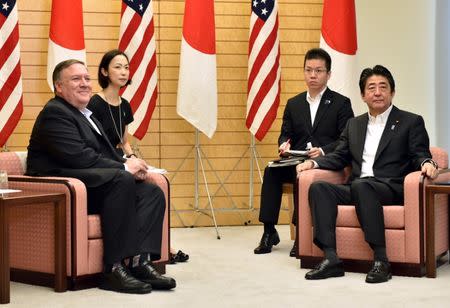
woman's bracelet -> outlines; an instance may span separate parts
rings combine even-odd
[[[131,158],[133,155],[136,159],[138,157],[133,153],[134,154],[126,155],[127,158]]]

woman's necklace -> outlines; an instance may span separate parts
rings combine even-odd
[[[117,125],[112,112],[111,105],[105,95],[105,100],[106,100],[111,118],[112,119],[114,128],[117,135],[119,137],[120,143],[118,146],[122,146],[123,144],[123,137],[121,113],[121,103],[120,101],[118,106],[119,110],[119,126],[117,126]],[[119,100],[121,100],[120,98],[119,96]]]

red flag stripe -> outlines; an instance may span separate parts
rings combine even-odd
[[[18,62],[17,64],[13,70],[9,75],[8,79],[4,85],[0,88],[0,108],[3,108],[6,104],[11,95],[18,85],[18,82],[21,81],[21,70],[20,65]]]
[[[130,102],[133,108],[137,109],[137,107],[141,104],[145,94],[148,88],[149,82],[153,74],[153,71],[156,67],[156,55],[153,55],[152,59],[146,68],[144,77],[136,91],[133,96],[133,97]]]
[[[133,37],[140,26],[141,21],[141,17],[137,14],[134,14],[131,20],[123,34],[121,38],[120,37],[119,48],[121,50],[126,50],[130,43]]]
[[[140,62],[142,61],[148,45],[150,44],[150,42],[154,35],[154,30],[153,19],[152,21],[146,29],[145,32],[141,45],[139,46],[130,62],[130,67],[138,67]],[[132,75],[130,71],[130,78],[133,78],[133,76],[136,71],[136,70],[132,73]],[[156,61],[155,63],[155,67],[152,67],[152,69],[156,69]]]
[[[279,104],[280,86],[280,66],[279,59],[280,55],[278,31],[278,5],[277,0],[269,0],[265,1],[251,1],[252,11],[250,28],[249,45],[248,92],[246,125],[259,141],[263,139],[275,119]]]
[[[280,54],[278,53],[276,60],[272,68],[259,89],[254,99],[254,101],[251,107],[247,117],[247,125],[251,125],[262,103],[266,96],[277,83],[275,83],[278,74],[279,64],[279,60]],[[279,89],[277,92],[279,93]]]
[[[144,84],[147,88],[152,86],[145,81],[146,76],[150,73],[150,77],[154,75],[156,76],[156,54],[155,50],[152,45],[154,45],[154,41],[148,45],[146,49],[138,51],[140,53],[135,53],[135,57],[140,59],[140,62],[134,62],[132,59],[130,66],[135,65],[130,73],[134,76],[130,78],[132,78],[134,82],[129,86],[123,90],[123,95],[131,97],[130,102],[134,112],[136,111],[141,102],[142,97],[137,98],[136,96],[139,89]],[[148,55],[152,55],[149,59]]]
[[[18,36],[18,24],[16,24],[13,30],[9,36],[5,41],[4,45],[1,47],[0,52],[0,69],[1,69],[16,47],[17,46],[19,37]]]
[[[23,112],[23,105],[22,96],[21,98],[15,105],[14,111],[11,114],[9,118],[2,129],[0,131],[0,146],[3,146],[7,141],[10,136],[13,132],[17,125],[20,119]]]
[[[251,54],[251,52],[253,49],[253,48],[255,41],[259,35],[260,32],[264,24],[264,23],[261,19],[257,19],[254,25],[250,34],[249,43],[249,54]]]
[[[141,124],[136,131],[135,134],[137,138],[141,139],[145,136],[146,132],[147,132],[151,117],[156,106],[157,94],[157,88],[155,88],[151,97],[148,111],[145,115],[145,116]]]
[[[270,108],[265,117],[261,125],[255,135],[255,136],[258,140],[262,140],[265,135],[270,128],[272,124],[276,117],[280,101],[280,96],[279,96],[281,88],[282,87],[278,86],[278,90],[276,98],[274,103]]]
[[[17,9],[16,2],[10,2],[11,5],[2,7],[0,11],[0,146],[4,146],[6,142],[14,130],[23,112],[22,93],[22,87],[20,57],[19,32]]]
[[[248,90],[250,91],[251,88],[255,78],[259,71],[259,70],[262,66],[266,60],[267,55],[269,54],[275,44],[275,42],[277,38],[278,20],[277,20],[272,32],[269,35],[264,43],[257,56],[252,67],[251,72],[248,78],[249,82],[248,83]],[[278,65],[277,60],[275,63]]]
[[[155,35],[151,0],[145,10],[133,3],[123,0],[122,2],[119,49],[124,51],[128,55],[130,62],[130,77],[134,83],[121,90],[123,97],[129,101],[134,115],[134,121],[128,126],[129,132],[139,139],[142,139],[146,133],[157,101],[156,58]]]

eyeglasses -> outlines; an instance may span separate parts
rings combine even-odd
[[[311,75],[312,73],[316,73],[314,74],[319,75],[323,73],[327,72],[327,70],[322,68],[314,68],[316,69],[310,68],[305,68],[304,71],[306,74]]]

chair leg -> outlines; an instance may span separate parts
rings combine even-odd
[[[293,215],[294,211],[294,198],[292,194],[289,195],[288,200],[289,213],[290,221],[289,220],[290,227],[290,234],[291,240],[295,240],[296,234],[296,227],[292,222]]]

